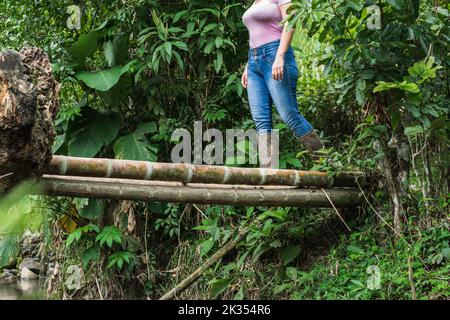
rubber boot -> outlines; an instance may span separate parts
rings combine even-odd
[[[305,147],[309,151],[313,154],[317,151],[324,149],[324,145],[319,136],[315,130],[312,130],[312,131],[304,136],[300,137],[300,140]]]

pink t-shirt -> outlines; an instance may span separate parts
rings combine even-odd
[[[283,27],[279,25],[282,20],[282,15],[279,6],[292,2],[292,0],[261,0],[257,4],[253,4],[243,15],[243,21],[250,34],[250,47],[255,48],[270,42],[278,40],[281,38]]]

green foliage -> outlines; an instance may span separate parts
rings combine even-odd
[[[157,132],[157,126],[155,122],[149,122],[147,123],[140,123],[134,133],[122,137],[118,139],[114,145],[114,151],[116,158],[121,159],[135,160],[150,161],[157,161],[157,148],[149,144],[146,135],[148,134]]]
[[[168,236],[171,238],[176,236],[180,236],[181,226],[180,215],[183,213],[178,209],[181,208],[177,205],[168,205],[168,207],[164,210],[165,216],[164,218],[160,218],[156,219],[155,224],[155,231],[162,230],[163,234]]]
[[[89,225],[75,229],[72,233],[70,233],[66,241],[66,246],[68,247],[72,245],[75,241],[79,241],[82,237],[83,235],[93,233],[99,233],[100,231],[98,226],[94,225]]]
[[[90,199],[87,205],[80,209],[79,215],[84,218],[92,219],[96,219],[102,216],[104,212],[105,208],[103,207],[105,206],[104,201],[96,199]]]
[[[97,112],[93,110],[86,110],[81,120],[80,118],[78,125],[79,129],[72,133],[71,139],[68,143],[68,152],[70,156],[87,157],[93,157],[98,154],[102,147],[112,142],[117,137],[120,127],[120,117],[116,114],[108,114]]]
[[[26,230],[37,231],[43,226],[44,214],[38,209],[39,197],[27,195],[30,193],[37,192],[38,188],[34,182],[22,182],[0,198],[0,268],[9,264],[10,259],[15,259],[19,253],[19,241]]]
[[[87,58],[92,56],[96,51],[98,43],[99,31],[101,28],[91,31],[86,34],[81,35],[77,41],[69,48],[67,50],[75,62],[79,64],[84,64]]]
[[[19,251],[19,236],[15,234],[11,235],[9,235],[3,236],[0,240],[0,268],[9,264],[10,260],[16,257]]]
[[[93,244],[93,245],[84,250],[82,254],[82,264],[84,269],[87,269],[89,263],[98,261],[100,257],[100,246],[97,244]]]
[[[111,248],[114,242],[121,244],[122,242],[122,234],[121,230],[120,230],[115,227],[111,226],[106,226],[97,236],[95,240],[99,242],[100,246],[102,246],[106,243],[108,247],[110,247]]]
[[[281,257],[284,265],[286,265],[288,264],[298,257],[299,253],[300,255],[301,247],[299,246],[290,246],[283,248],[281,252]]]
[[[75,76],[79,80],[83,81],[88,87],[100,91],[108,91],[118,83],[121,77],[127,70],[123,66],[118,66],[106,70],[95,72],[89,72],[83,71],[77,72]]]
[[[125,263],[129,264],[131,259],[133,258],[133,254],[131,252],[125,251],[118,251],[120,252],[116,252],[108,257],[109,262],[107,267],[110,268],[116,267],[119,270],[121,270],[124,264]]]
[[[301,271],[296,268],[287,268],[285,280],[275,288],[275,292],[284,294],[293,299],[411,299],[410,283],[408,279],[408,257],[412,258],[413,277],[416,287],[418,299],[424,299],[430,285],[436,290],[428,293],[435,299],[447,299],[450,293],[444,284],[448,279],[448,265],[443,268],[433,267],[434,252],[439,252],[440,244],[448,246],[448,235],[444,236],[447,232],[441,228],[428,230],[424,235],[424,239],[420,240],[416,245],[420,250],[415,249],[413,254],[407,243],[410,239],[391,244],[392,249],[374,241],[372,234],[373,230],[369,228],[360,232],[355,232],[349,237],[341,239],[341,243],[311,269],[307,272]],[[373,269],[373,265],[380,273],[380,287],[369,286],[370,276],[369,269]],[[433,233],[441,233],[444,240],[437,240],[440,238],[430,235]]]
[[[216,280],[212,282],[211,295],[212,298],[216,298],[227,289],[228,286],[232,283],[234,279],[232,278],[224,278],[226,279],[222,279]]]
[[[436,77],[438,71],[442,66],[432,68],[435,60],[445,64],[448,60],[448,53],[445,49],[447,40],[444,35],[449,32],[445,22],[449,18],[439,14],[439,10],[433,10],[428,7],[422,11],[418,11],[419,1],[386,1],[377,2],[367,1],[366,5],[375,4],[381,6],[383,26],[380,30],[368,28],[367,21],[370,17],[367,13],[362,1],[355,2],[335,1],[313,1],[308,5],[299,3],[294,6],[299,10],[296,15],[303,23],[309,35],[317,36],[322,42],[331,43],[331,49],[321,62],[326,65],[326,72],[332,72],[340,78],[341,95],[338,101],[343,101],[346,95],[354,90],[356,97],[356,101],[362,106],[371,98],[371,92],[377,93],[390,89],[399,89],[409,93],[419,93],[418,85],[402,78],[409,77],[408,71],[418,77],[420,72],[424,78],[418,81],[419,84]],[[399,105],[394,104],[386,107],[392,108],[392,113],[398,113]],[[429,55],[431,48],[435,54],[434,58]],[[437,101],[442,100],[443,96],[439,95]],[[404,14],[400,15],[397,10],[401,10]],[[443,6],[439,6],[441,10],[446,10]],[[407,122],[407,117],[401,120]],[[422,62],[416,61],[426,59]]]
[[[289,20],[298,28],[293,43],[299,66],[299,108],[322,133],[328,147],[314,163],[274,112],[274,124],[281,132],[280,167],[327,172],[331,177],[342,171],[365,171],[386,177],[382,164],[389,160],[397,191],[407,185],[402,201],[405,211],[402,215],[403,238],[394,239],[390,226],[394,223],[388,203],[391,193],[385,179],[371,185],[367,196],[372,205],[362,209],[356,221],[344,215],[353,232],[347,235],[334,211],[309,209],[179,205],[152,203],[122,203],[55,199],[51,205],[55,222],[75,204],[81,221],[65,242],[65,262],[83,266],[87,284],[78,292],[81,297],[89,287],[97,288],[95,281],[106,278],[110,296],[123,298],[123,292],[134,292],[137,297],[158,298],[236,235],[239,228],[250,227],[243,242],[213,267],[185,294],[184,298],[285,299],[409,299],[408,259],[412,261],[413,277],[419,299],[448,299],[448,277],[449,235],[445,222],[448,206],[447,168],[448,162],[449,49],[449,3],[442,1],[373,0],[295,1]],[[137,0],[123,2],[112,0],[82,2],[82,26],[80,30],[69,30],[66,25],[65,1],[0,1],[0,48],[40,45],[50,54],[56,76],[62,84],[60,113],[56,122],[58,136],[53,150],[59,154],[137,160],[170,161],[171,135],[176,128],[192,128],[193,120],[203,120],[207,128],[254,128],[240,76],[247,59],[248,34],[240,19],[249,1],[231,3],[199,0],[174,3]],[[33,223],[25,219],[36,204],[34,198],[31,205],[19,206],[0,218],[0,252],[3,258],[14,255],[17,249],[12,238],[5,235],[3,226],[16,226],[16,238],[28,227],[40,227],[38,214]],[[380,5],[382,14],[382,29],[368,29],[368,5]],[[381,288],[377,289],[373,276],[374,265],[381,270]],[[249,143],[243,143],[236,147],[249,156]],[[237,165],[237,157],[228,165]]]
[[[80,258],[84,270],[87,270],[90,265],[94,263],[101,263],[101,256],[107,255],[107,269],[114,269],[119,272],[125,271],[129,275],[132,271],[136,262],[136,258],[134,253],[135,249],[133,244],[134,240],[123,235],[121,230],[113,226],[106,226],[101,229],[94,223],[78,228],[68,235],[66,242],[66,246],[75,249],[82,248]],[[125,263],[128,267],[126,270],[122,270]]]

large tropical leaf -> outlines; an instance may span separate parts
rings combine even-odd
[[[97,28],[91,31],[86,34],[81,35],[77,41],[69,48],[67,50],[71,55],[74,59],[74,60],[80,64],[84,64],[86,58],[92,56],[97,50],[98,43],[99,31],[105,27],[108,21],[106,21]]]
[[[281,252],[281,257],[284,265],[286,265],[293,261],[300,254],[301,248],[300,246],[288,246],[284,248],[283,248]]]
[[[135,133],[139,135],[143,135],[151,133],[156,133],[158,129],[157,128],[157,124],[154,122],[148,122],[144,123],[140,123],[137,127]]]
[[[129,47],[129,43],[128,38],[122,35],[119,35],[114,38],[113,43],[113,51],[116,65],[125,64],[128,58]]]
[[[82,81],[89,87],[96,90],[103,91],[107,91],[111,89],[115,85],[118,83],[123,73],[123,66],[118,66],[109,69],[97,72],[91,72],[83,71],[79,72],[75,75],[77,79]]]
[[[69,156],[88,157],[90,158],[96,156],[102,147],[112,142],[116,138],[119,131],[121,122],[119,116],[116,114],[106,114],[95,112],[94,115],[87,118],[84,126],[73,134],[68,145]]]
[[[99,199],[89,199],[88,205],[83,207],[79,212],[80,216],[89,219],[96,219],[102,216],[104,212],[105,208],[105,205],[103,201]]]
[[[134,133],[122,137],[118,139],[114,146],[114,151],[117,159],[123,159],[134,160],[151,161],[157,161],[157,149],[149,144],[145,134],[150,133],[156,132],[157,128],[156,124],[153,121],[148,123],[143,123],[139,125]]]
[[[77,42],[67,49],[67,50],[76,61],[81,64],[85,63],[86,58],[92,55],[96,52],[98,43],[98,31],[94,30],[86,34],[81,35]]]
[[[107,61],[109,67],[114,67],[118,65],[121,65],[125,63],[128,57],[128,52],[129,48],[128,39],[121,35],[116,35],[113,40],[108,41],[103,44],[104,54]]]
[[[109,40],[103,44],[104,54],[110,68],[116,66],[116,63],[114,54],[114,50],[113,41]]]
[[[221,293],[225,291],[230,284],[234,281],[234,278],[223,278],[225,279],[220,279],[213,282],[212,285],[211,290],[211,294],[212,298],[217,298]]]
[[[52,149],[53,154],[57,154],[56,153],[61,147],[64,143],[66,138],[66,134],[61,134],[63,135],[58,135],[55,139]]]

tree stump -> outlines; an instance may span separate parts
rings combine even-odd
[[[56,135],[53,123],[58,111],[58,96],[60,84],[54,80],[48,56],[40,48],[27,48],[17,52],[10,49],[0,53],[0,192],[3,192],[23,179],[41,176],[51,160],[52,154],[52,146]]]

